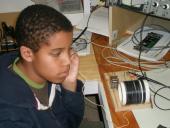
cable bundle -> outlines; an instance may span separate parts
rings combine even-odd
[[[147,81],[142,79],[140,79],[138,80],[124,81],[119,84],[118,88],[119,98],[122,105],[138,104],[149,103],[150,101],[150,94],[149,85]]]

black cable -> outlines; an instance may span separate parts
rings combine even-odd
[[[170,33],[170,30],[169,30],[163,26],[162,25],[154,24],[150,24],[150,26],[155,26],[163,29],[160,30],[163,30],[169,33]]]
[[[169,101],[170,101],[170,99],[166,97],[159,94],[159,93],[155,94],[157,95]],[[157,93],[151,88],[150,89],[152,93],[153,91],[153,94]],[[166,88],[165,86],[164,88]]]
[[[156,95],[158,95],[158,92],[163,89],[167,88],[170,89],[170,87],[161,87],[161,88],[157,90],[154,94],[154,98],[153,99],[155,100],[153,100],[156,107],[160,109],[160,110],[164,110],[165,111],[170,110],[170,108],[162,108],[159,106],[157,104],[155,98],[156,100]]]
[[[143,76],[145,76],[145,75],[142,70],[141,65],[141,56],[143,43],[142,41],[143,39],[142,40],[143,33],[143,29],[147,19],[149,15],[147,14],[144,19],[142,23],[140,33],[140,37],[139,50],[138,63],[138,65],[139,69]]]
[[[136,35],[140,33],[137,31],[141,28],[139,28],[135,30],[134,33],[131,38],[127,43],[129,43],[131,41],[135,46],[134,47],[138,48],[140,42],[137,38]],[[142,46],[142,50],[151,50],[149,51],[153,50],[151,51],[157,50],[161,50],[165,49],[170,48],[170,44],[169,44],[165,46],[161,46],[157,47],[159,46],[156,47],[148,48],[144,46]],[[158,29],[152,28],[144,30],[142,31],[145,32],[153,30],[163,30],[167,28],[162,28],[164,27],[159,25],[155,25],[153,26],[157,26],[163,29]],[[165,31],[169,33],[168,30],[165,30]]]
[[[132,36],[132,40],[134,41],[132,41],[135,45],[139,45],[140,44],[140,40],[137,39],[136,35],[141,33],[139,32],[141,31],[137,31],[142,27],[139,28],[135,30],[133,35]],[[148,29],[142,31],[144,32],[151,31],[152,30],[156,30],[152,28]],[[134,38],[135,40],[135,41],[133,40]],[[137,43],[134,42],[136,41]]]
[[[150,78],[146,76],[140,75],[136,73],[128,71],[130,72],[127,72],[138,77],[139,78],[146,79],[148,81],[155,83],[164,87],[169,87],[169,86],[157,81]]]
[[[170,88],[170,87],[162,83],[152,79],[148,77],[137,74],[133,72],[127,72],[136,76],[140,79],[146,79],[146,80],[156,84],[161,85],[161,88]],[[156,92],[152,90],[152,88],[150,88],[151,92],[153,92],[155,96],[155,92],[156,93],[156,95],[160,96],[160,97],[169,101],[170,101],[170,99],[158,93],[159,89],[156,91]],[[155,98],[152,99],[155,100]],[[157,108],[157,105],[155,105],[156,106]],[[159,108],[160,107],[158,107],[158,108]]]
[[[146,31],[144,32],[154,30],[159,30],[164,31],[170,33],[170,31],[168,29],[161,25],[155,24],[147,24],[149,25],[144,25],[150,27],[151,26],[158,27],[156,28],[152,28],[144,30],[143,31],[143,32]],[[132,36],[131,40],[129,41],[132,41],[133,45],[134,43],[136,47],[138,47],[140,42],[137,38],[136,36],[139,32],[139,29],[141,28],[139,28],[135,30],[133,35]],[[169,46],[169,45],[165,46],[160,46],[159,48],[155,47],[152,47],[152,49],[148,48],[144,46],[142,46],[142,49],[145,50],[162,50],[170,47]],[[136,43],[137,42],[139,43]]]
[[[75,38],[73,39],[73,43],[74,43],[84,34],[88,27],[85,27],[81,33]]]
[[[88,27],[90,18],[92,14],[92,12],[91,12],[88,18],[86,26],[80,34],[74,39],[73,40],[73,44],[75,42],[84,34]]]
[[[143,72],[141,67],[140,66],[140,59],[142,51],[143,44],[142,43],[142,36],[144,25],[147,19],[148,15],[146,15],[146,16],[141,27],[140,36],[139,51],[139,56],[138,60],[139,68],[141,72],[143,77],[147,80],[151,82],[153,82],[160,85],[163,85],[163,87],[162,87],[155,92],[150,88],[150,90],[154,93],[154,97],[153,100],[156,107],[162,110],[170,110],[170,107],[169,109],[165,109],[160,107],[157,105],[155,100],[156,96],[157,95],[169,101],[170,101],[170,99],[167,98],[157,93],[159,92],[159,91],[165,88],[169,88],[170,88],[170,87],[168,87],[168,86],[161,83],[157,81],[155,81],[152,79],[150,79],[147,77],[146,76]]]
[[[139,31],[140,35],[140,40],[137,39],[135,35],[138,31],[138,29],[136,30],[132,36],[131,40],[136,46],[137,44],[135,43],[135,39],[139,44],[139,53],[138,62],[138,66],[142,75],[134,74],[136,73],[130,73],[133,74],[139,77],[140,78],[146,79],[148,81],[158,84],[164,86],[162,87],[155,92],[150,88],[150,89],[154,94],[154,103],[156,107],[162,110],[170,110],[170,109],[164,109],[160,107],[155,103],[155,99],[156,95],[157,95],[169,101],[170,101],[170,99],[167,98],[157,93],[159,92],[159,91],[165,88],[170,88],[170,87],[166,85],[154,80],[147,77],[146,76],[142,70],[140,62],[141,61],[140,57],[141,59],[141,55],[143,47],[142,37],[143,31],[146,31],[144,30],[143,29],[145,24],[148,17],[150,13],[148,14],[147,14],[143,21],[141,26],[140,29],[140,33]],[[164,28],[168,33],[169,31]],[[157,25],[157,26],[161,27],[158,25]]]
[[[88,43],[89,44],[86,39],[80,38],[79,39],[79,40],[83,40],[85,42],[81,43],[79,41],[72,44],[73,49],[77,52],[78,52],[87,48]]]
[[[77,40],[81,38],[80,37],[84,34],[87,29],[88,29],[89,25],[90,18],[93,12],[91,12],[88,18],[86,26],[83,30],[77,37],[73,39],[73,43],[76,43]],[[86,45],[87,46],[83,48],[78,50],[79,51],[75,51],[77,52],[82,50],[86,48],[88,46]],[[87,40],[85,44],[88,44],[93,41],[87,42]],[[96,9],[97,9],[97,8],[96,7]]]

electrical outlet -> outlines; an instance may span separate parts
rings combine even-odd
[[[114,30],[113,32],[112,30],[112,40],[115,40],[116,39],[118,34],[118,30]]]

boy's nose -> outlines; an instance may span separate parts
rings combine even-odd
[[[70,65],[70,55],[67,55],[63,57],[64,61],[64,65]]]

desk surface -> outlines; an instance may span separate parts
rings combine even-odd
[[[94,54],[96,59],[97,64],[100,76],[101,77],[97,76],[97,79],[98,77],[102,81],[108,102],[109,107],[112,118],[113,123],[118,127],[120,126],[120,127],[128,123],[124,116],[126,113],[126,117],[128,120],[129,124],[122,128],[139,128],[139,125],[132,111],[115,112],[114,106],[112,100],[108,87],[106,86],[107,82],[107,81],[104,76],[104,74],[110,72],[114,72],[118,71],[127,70],[127,69],[119,67],[120,66],[114,66],[109,64],[103,59],[101,55],[102,47],[99,47],[95,45],[93,45]],[[108,38],[100,35],[94,34],[93,33],[92,40],[92,41],[98,44],[103,45],[108,45]],[[168,53],[165,58],[165,59],[170,58],[170,54]],[[109,52],[108,54],[110,54]]]
[[[107,98],[110,111],[112,119],[112,120],[116,126],[122,126],[122,125],[127,123],[127,121],[123,118],[125,117],[123,117],[125,113],[126,113],[126,117],[127,117],[129,121],[129,125],[125,128],[138,128],[139,126],[132,112],[127,112],[129,113],[124,112],[115,112],[115,111],[112,100],[108,87],[106,86],[107,82],[104,76],[104,73],[117,71],[124,70],[123,68],[122,70],[122,68],[111,65],[104,61],[104,60],[101,55],[101,52],[103,48],[101,47],[100,47],[93,45],[93,49],[95,54],[96,60],[98,64],[99,71],[101,79],[102,83],[103,81],[104,90],[105,88],[106,98]],[[108,38],[106,37],[95,34],[93,34],[92,39],[96,43],[102,45],[106,45],[104,46],[108,45]]]

